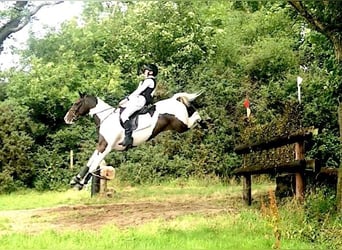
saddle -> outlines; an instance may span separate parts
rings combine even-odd
[[[136,130],[138,126],[139,122],[139,116],[141,115],[148,114],[152,117],[156,109],[156,106],[154,105],[149,105],[145,106],[141,109],[137,111],[131,115],[129,121],[131,124],[132,130]],[[120,107],[120,116],[123,111],[124,111],[125,107]],[[122,127],[123,125],[123,123],[121,119],[120,118],[120,123]]]

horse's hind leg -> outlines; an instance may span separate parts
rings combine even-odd
[[[188,128],[192,128],[195,124],[196,122],[201,121],[201,118],[198,112],[196,110],[188,119],[188,120],[187,124]]]

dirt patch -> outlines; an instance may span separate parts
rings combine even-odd
[[[132,226],[139,225],[157,219],[161,219],[170,220],[182,215],[195,214],[200,214],[204,216],[214,215],[220,213],[236,213],[236,208],[229,205],[227,200],[209,199],[184,200],[180,201],[146,202],[139,202],[93,205],[63,206],[45,209],[6,211],[0,212],[0,225],[6,225],[1,227],[1,233],[19,232],[32,233],[37,233],[51,229],[59,231],[78,229],[97,230],[106,225],[114,225],[120,228],[126,228]]]

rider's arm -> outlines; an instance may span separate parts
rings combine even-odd
[[[140,95],[144,90],[150,87],[151,88],[153,88],[155,83],[153,80],[154,79],[147,78],[149,79],[146,79],[139,85],[137,89],[128,96],[128,100],[131,97]]]

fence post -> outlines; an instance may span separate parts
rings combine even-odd
[[[100,170],[100,166],[98,166],[96,170],[96,172],[97,174],[92,176],[91,185],[91,197],[93,197],[97,195],[100,191],[100,184],[101,180],[98,176],[98,174]]]
[[[246,203],[247,205],[251,205],[252,201],[251,192],[251,175],[249,174],[245,174],[243,178],[243,199]]]
[[[295,174],[296,194],[296,198],[300,199],[298,200],[303,200],[304,194],[304,181],[303,172],[298,172]],[[300,141],[295,143],[295,160],[304,160],[304,141]]]

